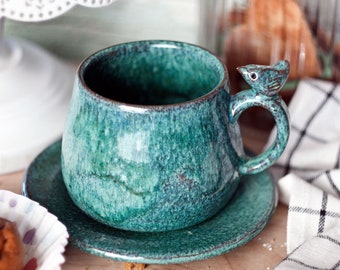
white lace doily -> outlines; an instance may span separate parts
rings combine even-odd
[[[6,17],[18,21],[39,21],[48,20],[56,17],[66,12],[76,5],[82,5],[88,7],[100,7],[105,6],[111,4],[114,0],[0,0],[0,17]]]

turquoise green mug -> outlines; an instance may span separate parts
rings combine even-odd
[[[230,96],[230,89],[226,67],[219,59],[207,50],[191,44],[169,41],[138,41],[114,46],[102,50],[90,56],[82,62],[77,73],[62,141],[62,171],[65,184],[70,196],[76,205],[95,220],[116,228],[135,231],[164,231],[182,228],[202,222],[215,214],[225,206],[232,197],[242,175],[257,173],[269,167],[283,152],[289,136],[289,120],[286,106],[278,96],[278,92],[286,80],[289,72],[289,62],[281,61],[272,66],[261,66],[251,65],[238,68],[251,88],[234,96]],[[247,157],[244,152],[237,119],[242,112],[252,106],[262,106],[271,112],[276,121],[277,135],[270,148],[256,157]]]

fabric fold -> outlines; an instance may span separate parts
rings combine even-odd
[[[301,81],[289,106],[289,110],[291,122],[291,134],[286,148],[280,159],[271,167],[271,173],[278,182],[280,201],[288,206],[287,231],[287,251],[288,255],[275,269],[279,270],[286,269],[340,269],[340,128],[340,85],[330,82],[313,79],[307,79]],[[276,134],[274,130],[269,141],[269,143]]]

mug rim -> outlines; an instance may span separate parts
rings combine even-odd
[[[79,65],[76,74],[77,78],[81,85],[84,90],[94,98],[109,104],[114,105],[122,106],[128,108],[132,108],[148,110],[161,110],[165,108],[173,108],[177,107],[190,106],[191,104],[200,103],[214,98],[217,94],[221,88],[226,89],[225,85],[229,83],[228,71],[226,65],[220,60],[216,54],[205,48],[199,45],[187,42],[170,40],[154,39],[148,40],[142,40],[119,43],[106,47],[95,52],[85,58]],[[158,43],[165,44],[171,44],[173,45],[180,44],[202,50],[209,54],[216,59],[216,62],[220,64],[223,71],[223,76],[213,89],[202,95],[196,98],[192,99],[182,102],[167,104],[147,105],[149,104],[137,104],[119,101],[114,99],[107,98],[97,93],[90,88],[85,81],[84,77],[84,73],[87,67],[91,62],[94,59],[101,54],[109,52],[112,52],[115,47],[116,47],[134,44],[140,44],[142,43],[149,43],[153,45]]]

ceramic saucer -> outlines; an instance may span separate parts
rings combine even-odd
[[[154,264],[180,263],[204,259],[227,252],[248,242],[261,232],[269,221],[277,204],[277,196],[276,187],[270,175],[266,172],[255,175],[243,177],[239,187],[231,202],[221,211],[211,219],[194,226],[179,230],[157,233],[144,233],[119,230],[100,224],[86,215],[74,205],[68,194],[62,178],[60,159],[61,151],[61,141],[58,141],[43,151],[30,165],[25,174],[23,185],[23,191],[24,195],[38,202],[59,218],[66,226],[70,235],[69,243],[82,250],[99,256],[116,260],[139,263]]]

